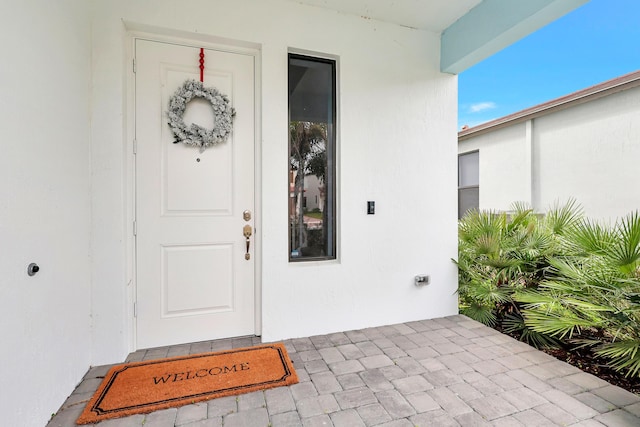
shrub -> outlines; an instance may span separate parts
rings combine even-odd
[[[584,218],[580,207],[573,200],[562,206],[555,205],[545,216],[536,215],[523,204],[515,204],[511,214],[482,211],[471,211],[459,221],[459,252],[458,256],[460,312],[485,324],[514,335],[536,347],[560,345],[591,348],[594,354],[608,359],[611,367],[632,376],[640,376],[640,217],[636,211],[610,227]]]
[[[536,291],[518,292],[513,298],[524,305],[525,325],[532,330],[566,340],[575,345],[592,348],[593,353],[609,360],[610,366],[631,376],[640,376],[640,217],[636,211],[619,220],[612,227],[584,219],[568,234],[567,239],[572,247],[572,255],[550,259],[555,278],[543,281]]]

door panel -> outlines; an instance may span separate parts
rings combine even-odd
[[[161,295],[163,311],[162,317],[175,317],[217,313],[234,310],[233,291],[233,271],[231,270],[233,253],[233,246],[228,244],[217,245],[175,246],[163,246]],[[208,284],[213,282],[217,283],[214,288]]]
[[[230,215],[232,208],[234,147],[229,142],[209,148],[203,154],[195,147],[186,148],[181,144],[162,144],[163,164],[163,205],[166,214],[186,215],[203,214],[215,214]],[[186,124],[194,122],[204,127],[211,128],[214,123],[210,105],[206,99],[194,99],[187,105],[183,119]],[[193,69],[180,69],[168,63],[161,63],[162,87],[178,89],[186,79],[198,79],[199,75],[193,75]],[[234,78],[240,77],[232,73],[213,70],[205,75],[206,86],[213,86],[233,100]],[[215,183],[215,191],[184,191],[195,185],[206,185],[206,183]],[[173,92],[163,91],[162,105],[166,107]],[[169,134],[167,138],[173,140],[171,130],[165,126],[162,131]],[[206,57],[214,57],[208,50]],[[228,142],[234,141],[233,136]]]
[[[204,86],[213,87],[229,97],[236,111],[231,138],[200,153],[199,148],[173,143],[173,135],[167,123],[166,111],[170,98],[186,79],[199,79],[198,48],[138,39],[136,45],[136,221],[137,315],[136,320],[137,348],[143,348],[251,334],[255,333],[254,245],[252,241],[250,260],[245,259],[246,246],[242,227],[254,221],[244,221],[242,213],[246,210],[254,211],[254,152],[255,148],[254,91],[254,56],[206,49]],[[215,120],[207,100],[194,99],[187,106],[183,119],[210,128]]]

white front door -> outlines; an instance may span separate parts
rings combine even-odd
[[[253,229],[255,217],[254,204],[255,99],[254,55],[205,49],[204,85],[227,95],[236,111],[231,136],[227,141],[201,151],[196,147],[173,143],[174,137],[167,123],[168,100],[187,79],[200,80],[199,48],[138,39],[135,44],[135,105],[136,253],[137,288],[136,293],[136,326],[137,348],[143,348],[255,334],[255,235],[250,237],[249,260],[243,228],[248,225]],[[214,116],[208,100],[196,98],[189,103],[183,116],[185,123],[196,123],[210,130],[214,124]],[[246,211],[252,216],[247,221],[242,214]]]

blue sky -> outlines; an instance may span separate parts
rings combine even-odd
[[[640,0],[593,0],[463,72],[459,75],[458,130],[464,125],[474,126],[640,69]]]

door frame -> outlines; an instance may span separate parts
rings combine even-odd
[[[135,75],[134,71],[135,45],[136,40],[141,39],[189,47],[204,48],[251,56],[254,58],[254,127],[255,131],[254,140],[254,251],[254,288],[255,336],[261,336],[262,332],[262,211],[262,202],[261,184],[262,180],[261,153],[262,130],[261,121],[261,80],[261,46],[253,43],[232,40],[214,36],[172,30],[128,22],[124,22],[126,33],[125,41],[126,45],[124,66],[125,80],[126,120],[124,140],[124,184],[123,188],[126,209],[124,229],[126,244],[126,328],[129,333],[128,346],[130,352],[138,349],[135,306],[137,291],[137,280],[136,239],[134,233],[134,222],[136,218],[136,192],[137,188],[134,150],[136,120],[135,113]]]

